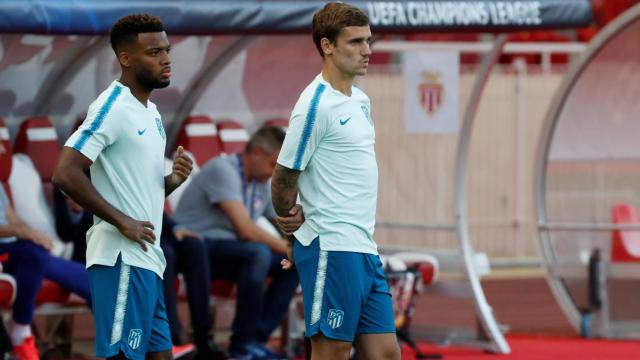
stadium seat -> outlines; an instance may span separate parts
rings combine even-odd
[[[16,293],[16,284],[15,280],[11,275],[4,273],[0,273],[0,309],[9,309],[12,305],[15,299]]]
[[[640,231],[620,230],[615,230],[612,232],[611,253],[611,262],[640,262]],[[614,224],[640,224],[640,215],[634,207],[628,204],[614,204],[612,211],[612,220]]]
[[[264,125],[270,126],[274,126],[282,128],[286,133],[289,124],[289,120],[285,118],[273,118],[264,122]]]
[[[65,290],[57,284],[49,280],[45,279],[39,292],[36,299],[36,304],[40,305],[48,303],[62,304],[66,303],[70,296],[69,292]]]
[[[227,154],[233,154],[242,152],[249,140],[249,134],[245,128],[240,124],[231,120],[223,120],[216,123],[222,146],[222,151]]]
[[[45,118],[29,118],[22,122],[16,138],[14,150],[16,154],[21,153],[26,154],[31,160],[35,168],[40,176],[44,186],[46,199],[49,205],[53,203],[53,185],[51,181],[56,164],[60,154],[61,150],[56,131],[49,119]]]
[[[177,137],[174,149],[181,145],[193,155],[196,163],[201,166],[208,160],[221,154],[222,150],[220,140],[217,129],[215,125],[208,116],[189,116],[183,123]]]
[[[433,284],[437,281],[439,270],[439,261],[432,255],[424,253],[420,253],[398,252],[386,257],[390,264],[393,264],[393,261],[401,261],[405,268],[408,267],[417,266],[418,271],[422,274],[422,284],[426,286]]]

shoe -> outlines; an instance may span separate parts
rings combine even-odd
[[[33,335],[26,338],[21,345],[13,347],[13,354],[17,360],[38,360],[40,359],[34,336]]]
[[[257,347],[252,344],[245,344],[242,348],[238,349],[231,349],[229,354],[231,359],[236,360],[269,360],[267,353],[258,347]]]
[[[241,350],[230,350],[230,358],[238,360],[272,360],[289,359],[285,356],[274,352],[265,345],[261,343],[252,343],[245,345]]]
[[[195,351],[195,346],[190,343],[186,343],[188,344],[178,345],[173,345],[172,348],[172,355],[174,359],[178,359]]]
[[[214,344],[211,342],[203,346],[197,346],[195,355],[193,360],[226,360],[229,358],[228,354],[224,351],[220,349]]]
[[[288,360],[288,357],[284,354],[277,352],[274,351],[265,344],[263,343],[254,343],[250,345],[258,348],[264,352],[270,360]]]

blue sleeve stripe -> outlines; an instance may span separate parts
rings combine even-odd
[[[74,145],[73,148],[80,151],[92,134],[99,129],[104,120],[106,116],[110,110],[113,104],[122,91],[122,87],[116,85],[113,89],[106,101],[102,106],[99,111],[97,115],[93,121],[89,129],[85,129],[80,136]]]
[[[301,166],[302,159],[314,125],[316,117],[318,105],[322,94],[326,87],[324,84],[319,84],[317,87],[311,102],[306,116],[304,129],[303,130],[299,145],[298,146],[295,159],[293,166],[293,170],[300,170]]]

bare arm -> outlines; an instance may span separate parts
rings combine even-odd
[[[218,204],[228,217],[240,239],[248,241],[253,241],[263,243],[270,247],[274,251],[282,254],[286,253],[286,241],[281,238],[275,237],[269,234],[254,223],[242,202],[234,200],[232,201],[224,201]]]
[[[296,207],[296,202],[298,194],[298,178],[301,172],[287,168],[277,163],[274,171],[271,182],[272,201],[276,212],[278,216],[276,220],[280,229],[289,235],[293,233],[300,225],[291,226],[290,219],[299,213],[304,222],[304,218],[301,207]],[[283,269],[289,270],[293,268],[292,236],[287,246],[287,255],[288,259],[281,262]]]
[[[53,247],[53,240],[47,235],[30,227],[19,218],[11,206],[8,206],[6,210],[8,223],[6,224],[0,225],[0,236],[4,237],[7,236],[14,236],[18,238],[31,241],[50,251]]]
[[[301,173],[300,171],[293,170],[277,164],[274,170],[271,182],[272,201],[276,212],[280,217],[288,217],[290,211],[296,203],[298,192],[298,178]]]
[[[137,221],[124,214],[107,202],[97,191],[84,172],[91,166],[92,161],[75,149],[68,147],[64,147],[54,173],[52,182],[71,198],[83,207],[91,211],[97,216],[116,227],[124,236],[137,243],[146,251],[146,246],[145,242],[151,243],[155,243],[154,225],[147,221]]]

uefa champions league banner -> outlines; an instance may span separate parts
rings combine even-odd
[[[106,34],[117,19],[127,14],[145,12],[161,17],[166,28],[172,35],[251,34],[288,33],[309,33],[313,14],[325,5],[327,1],[311,0],[273,0],[267,1],[227,0],[49,0],[0,0],[0,33],[91,34]],[[366,11],[370,18],[373,30],[379,33],[392,32],[439,31],[463,30],[468,31],[515,31],[527,29],[562,28],[572,28],[588,26],[591,20],[591,6],[588,0],[446,0],[414,1],[371,1],[353,0],[348,2]]]
[[[410,133],[454,133],[458,131],[459,103],[459,51],[423,52],[408,52],[404,54],[405,100],[404,104],[405,132]]]

